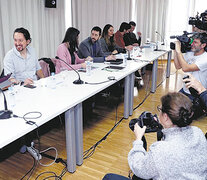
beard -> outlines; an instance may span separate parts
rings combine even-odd
[[[24,49],[22,45],[17,45],[19,46],[15,46],[18,52],[19,51],[20,52],[24,50]]]
[[[191,48],[191,51],[195,53],[197,53],[202,49],[198,47],[196,48]]]

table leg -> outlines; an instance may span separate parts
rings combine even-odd
[[[166,77],[169,78],[170,76],[171,63],[172,51],[169,51],[168,53],[167,66],[167,71],[166,69],[167,73],[166,71]]]
[[[129,116],[130,100],[129,101],[130,97],[130,75],[126,76],[125,79],[124,84],[125,82],[124,91],[124,117],[126,120]]]
[[[157,82],[157,77],[158,63],[158,59],[155,59],[153,63],[152,78],[152,84],[151,91],[153,94],[156,90]]]
[[[129,101],[130,99],[129,104],[129,115],[131,116],[133,113],[133,105],[134,91],[134,85],[135,77],[135,73],[132,73],[130,76],[130,90]]]
[[[65,126],[66,138],[66,142],[67,160],[67,167],[68,171],[72,173],[75,172],[76,168],[76,156],[75,139],[75,123],[74,112],[74,108],[72,108],[65,112]]]
[[[82,165],[83,163],[83,120],[82,107],[82,103],[81,103],[76,106],[75,107],[75,134],[76,150],[76,164],[78,165]]]

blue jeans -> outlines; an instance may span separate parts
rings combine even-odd
[[[184,88],[180,89],[180,91],[178,92],[180,92],[187,96],[188,98],[189,96],[189,100],[190,98],[192,102],[195,98],[195,97],[190,94],[186,93],[183,89]]]

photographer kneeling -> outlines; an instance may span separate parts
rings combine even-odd
[[[203,133],[199,128],[193,126],[189,126],[192,121],[192,103],[190,99],[181,93],[169,93],[161,98],[161,106],[158,106],[159,114],[159,119],[164,129],[162,131],[164,135],[162,141],[158,141],[152,144],[148,153],[143,147],[142,138],[145,132],[146,127],[141,128],[138,124],[135,124],[134,131],[136,139],[133,143],[133,147],[128,155],[128,162],[131,169],[136,176],[140,178],[147,179],[194,179],[207,179],[207,142]],[[120,177],[119,175],[107,174],[105,179],[127,179],[124,177]]]

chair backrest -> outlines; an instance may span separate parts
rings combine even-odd
[[[50,76],[52,72],[55,72],[55,64],[53,60],[49,58],[40,58],[39,61],[41,68],[45,77],[46,77]]]
[[[3,77],[4,75],[4,68],[1,73],[0,77]]]

